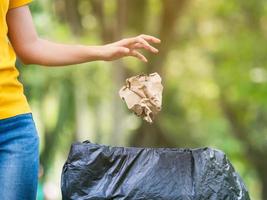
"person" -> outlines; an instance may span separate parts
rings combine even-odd
[[[69,45],[56,43],[39,38],[35,29],[28,5],[32,0],[1,0],[0,3],[0,186],[0,200],[32,200],[36,198],[39,156],[38,147],[39,139],[29,106],[23,91],[23,86],[18,80],[19,73],[15,66],[16,55],[24,64],[34,64],[46,66],[63,66],[101,60],[106,61],[110,61],[129,56],[135,57],[147,63],[146,57],[137,50],[144,49],[156,54],[159,50],[152,46],[153,43],[160,43],[160,40],[155,37],[148,35],[140,35],[135,37],[123,39],[113,43],[97,46],[75,45]]]

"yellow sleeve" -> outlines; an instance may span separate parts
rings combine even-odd
[[[16,8],[30,3],[32,0],[9,0],[9,9]]]

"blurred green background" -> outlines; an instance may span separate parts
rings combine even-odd
[[[133,58],[127,58],[113,62],[94,62],[73,67],[51,68],[36,66],[20,67],[22,81],[33,111],[41,139],[41,166],[39,193],[39,199],[46,199],[50,200],[61,199],[60,190],[60,178],[61,170],[72,142],[87,140],[108,145],[127,146],[172,147],[198,147],[209,146],[224,151],[244,180],[250,192],[251,200],[262,200],[267,199],[267,39],[267,0],[237,0],[231,1],[219,0],[213,1],[205,0],[54,0],[36,0],[31,7],[36,26],[41,37],[60,42],[72,44],[80,43],[91,45],[99,45],[114,41],[124,37],[134,36],[142,33],[154,35],[162,39],[162,44],[156,46],[161,50],[159,55],[145,54],[151,62],[145,64]],[[153,125],[149,125],[129,112],[118,96],[118,91],[127,77],[138,74],[157,72],[163,77],[164,91],[162,111]]]

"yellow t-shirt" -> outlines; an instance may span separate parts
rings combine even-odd
[[[16,56],[14,51],[8,39],[7,32],[8,34],[8,28],[6,20],[6,15],[9,9],[19,7],[29,3],[32,0],[0,0],[0,119],[3,119],[22,114],[31,112],[30,108],[25,97],[22,84],[18,80],[19,73],[15,66]]]

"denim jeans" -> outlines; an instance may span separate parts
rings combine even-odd
[[[39,139],[31,113],[20,115],[6,119],[0,120],[0,200],[35,200],[38,181],[39,149],[38,151],[39,143]]]

